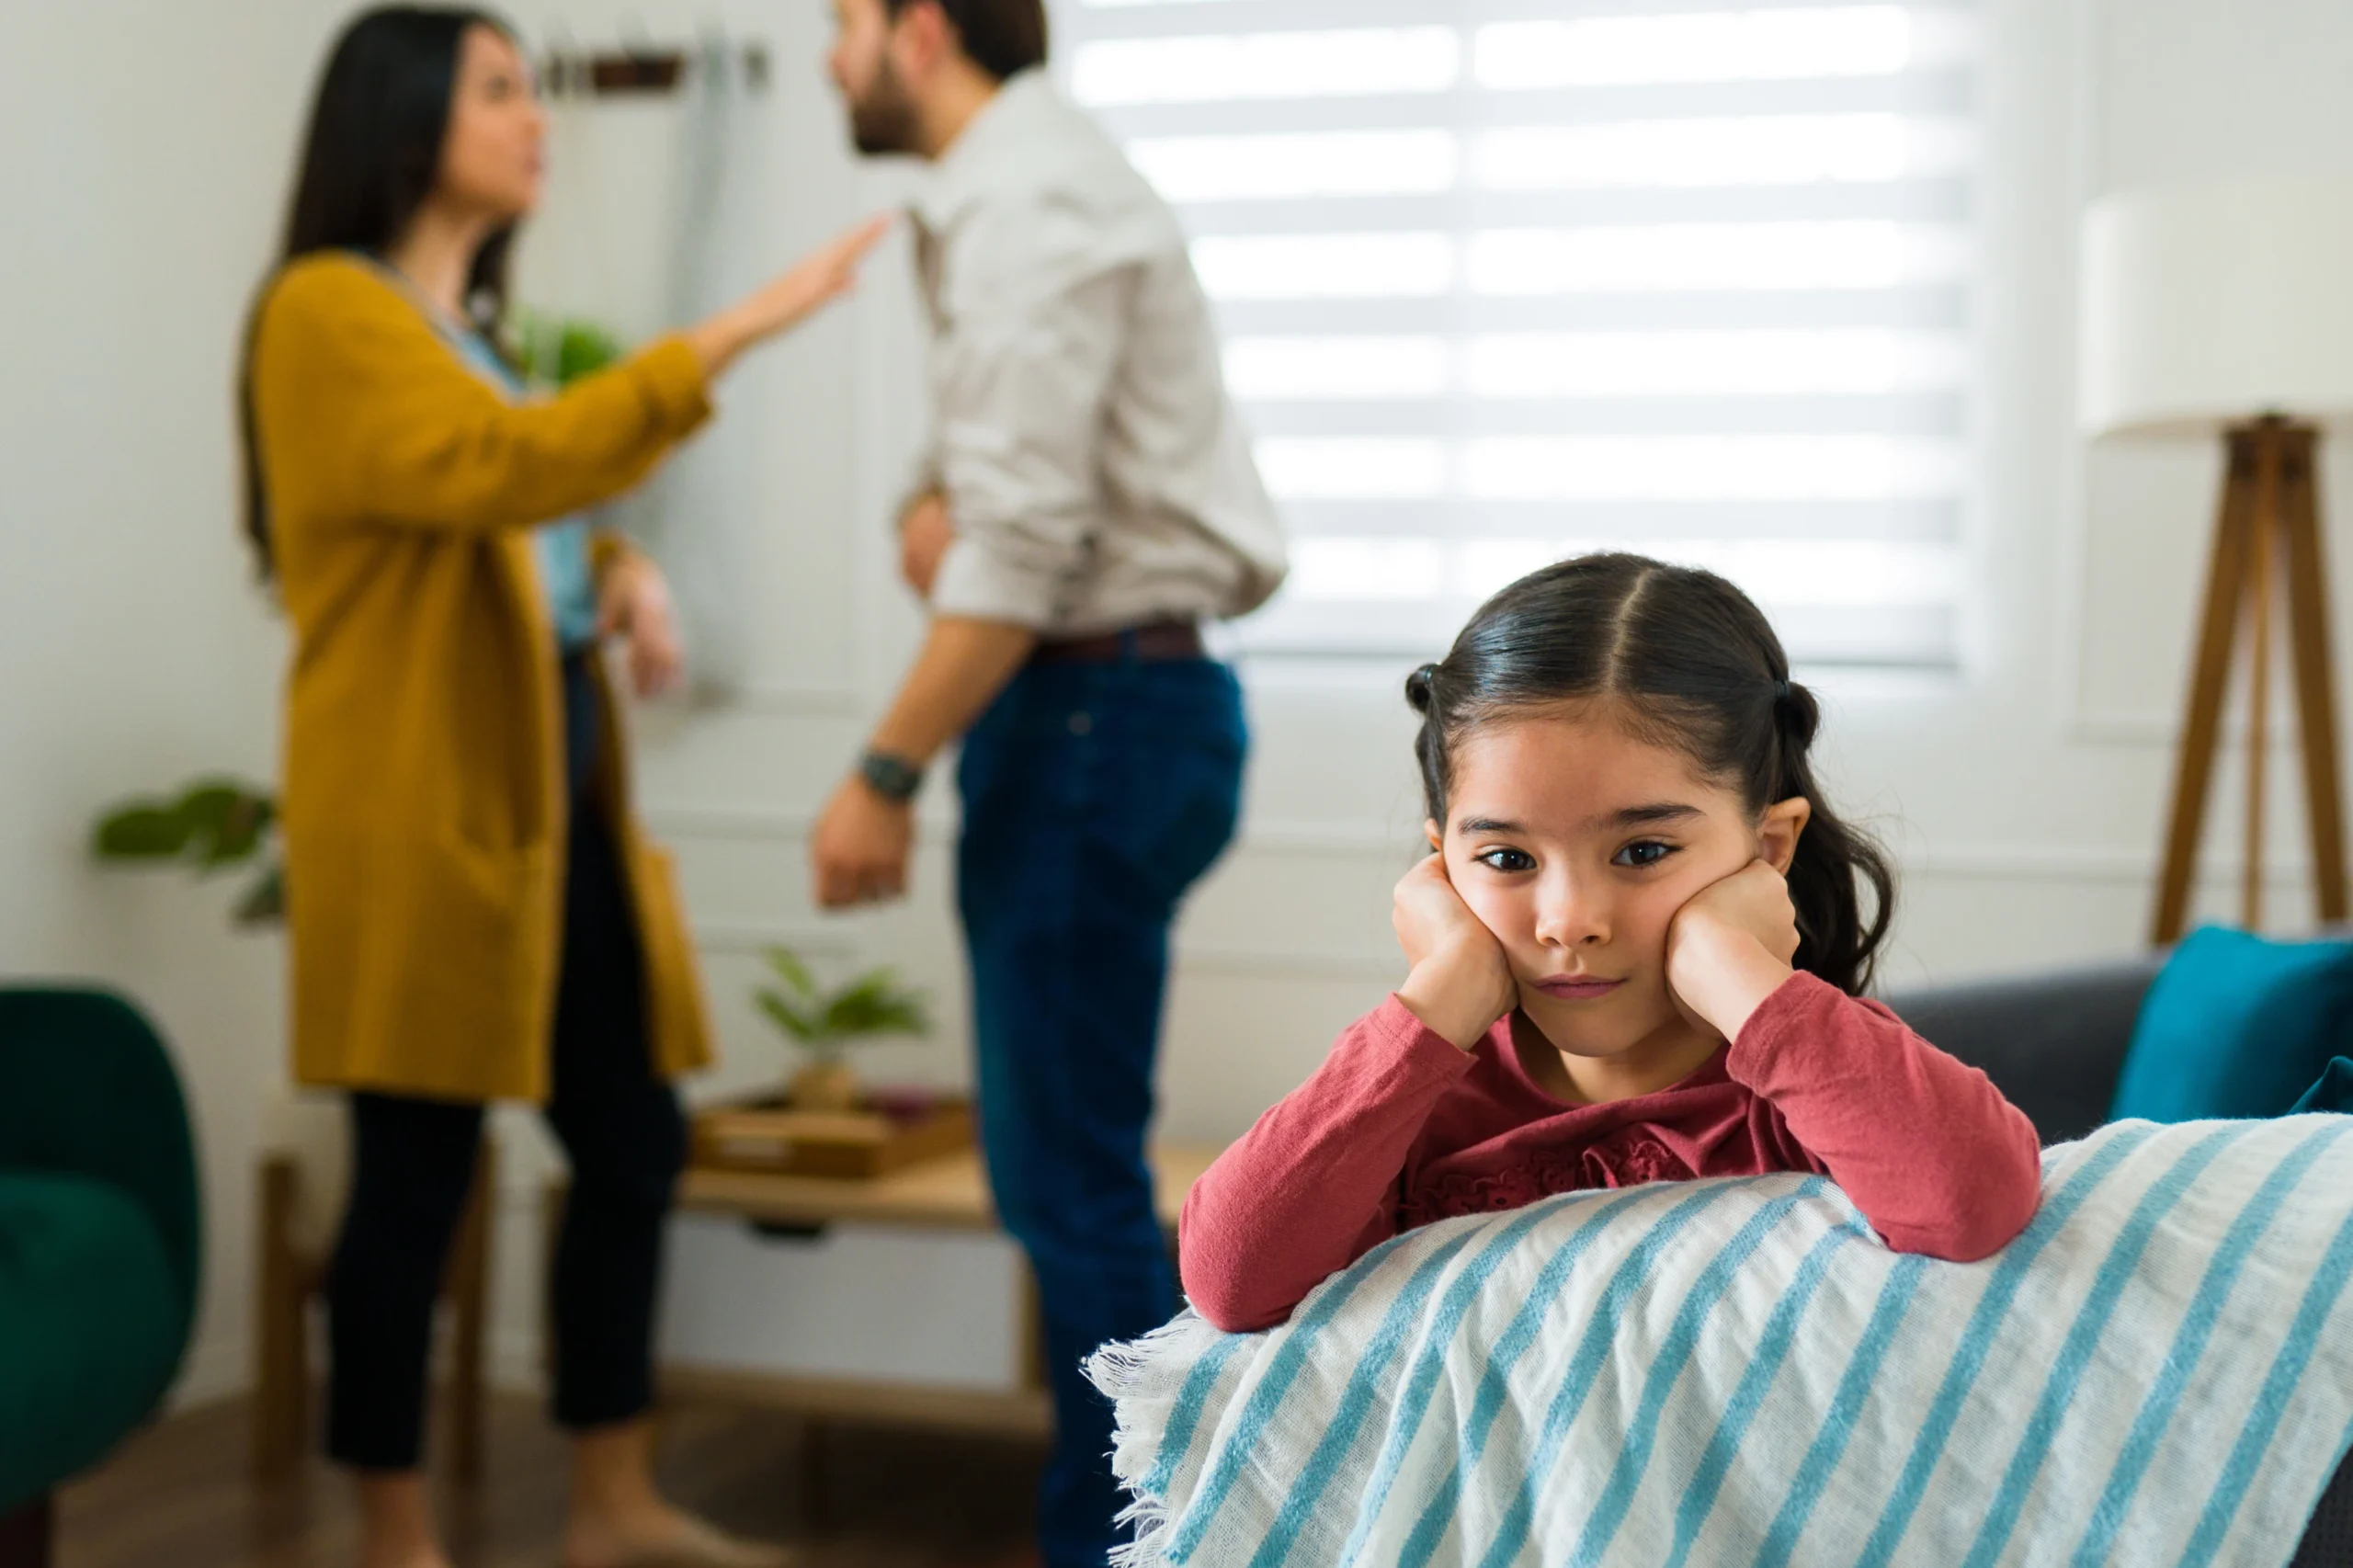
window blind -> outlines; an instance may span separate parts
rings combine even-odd
[[[1808,662],[1941,666],[1955,662],[1971,337],[1973,13],[1965,4],[1665,5],[1613,0],[1055,0],[1056,59],[1066,90],[1109,128],[1183,219],[1225,341],[1226,370],[1295,543],[1293,581],[1240,635],[1255,653],[1418,655],[1444,645],[1479,599],[1528,569],[1583,549],[1628,548],[1722,570],[1763,604],[1796,658]]]

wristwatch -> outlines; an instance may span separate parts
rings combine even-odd
[[[898,803],[910,802],[919,790],[924,778],[924,768],[902,756],[876,749],[869,749],[863,754],[858,766],[858,774],[868,786],[885,800]]]

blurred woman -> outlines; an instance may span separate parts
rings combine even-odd
[[[510,238],[540,193],[544,124],[529,66],[506,26],[476,10],[394,6],[362,15],[335,45],[311,119],[281,260],[254,312],[242,391],[249,528],[294,627],[281,790],[298,1079],[349,1090],[355,1143],[352,1195],[330,1271],[329,1453],[358,1472],[365,1568],[441,1568],[446,1563],[418,1464],[436,1287],[472,1179],[485,1104],[502,1098],[538,1102],[572,1161],[572,1189],[551,1280],[554,1417],[577,1438],[565,1567],[780,1562],[667,1506],[650,1472],[651,1337],[664,1222],[685,1150],[673,1078],[708,1060],[707,1025],[666,861],[636,830],[599,642],[620,638],[641,693],[676,680],[680,653],[665,581],[650,560],[576,516],[639,483],[710,415],[710,386],[743,351],[790,328],[847,288],[880,223],[846,234],[736,305],[543,401],[529,401],[496,337]]]

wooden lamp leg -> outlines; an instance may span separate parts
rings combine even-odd
[[[2319,528],[2317,432],[2307,427],[2290,430],[2282,477],[2281,527],[2285,558],[2290,642],[2296,681],[2308,824],[2311,836],[2317,909],[2322,924],[2339,924],[2347,918],[2347,885],[2336,704],[2329,649],[2328,602]]]
[[[2206,806],[2238,617],[2245,600],[2255,507],[2257,433],[2244,426],[2228,435],[2224,479],[2210,562],[2199,642],[2193,665],[2185,728],[2177,758],[2152,941],[2158,946],[2177,941],[2185,928],[2194,864]]]
[[[2275,542],[2279,530],[2281,451],[2278,431],[2267,426],[2259,437],[2247,572],[2250,675],[2248,687],[2244,851],[2242,888],[2242,926],[2250,932],[2262,926],[2266,851],[2265,821],[2268,800],[2268,762],[2273,583],[2277,573]]]
[[[267,1481],[287,1475],[296,1467],[304,1448],[309,1387],[307,1361],[307,1303],[313,1270],[297,1250],[293,1239],[299,1177],[297,1163],[283,1153],[267,1156],[260,1170],[254,1354],[255,1377],[249,1461],[256,1479]]]

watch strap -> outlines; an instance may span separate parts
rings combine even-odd
[[[869,749],[863,754],[858,766],[859,776],[876,793],[893,802],[905,802],[913,800],[919,790],[925,776],[924,769],[905,757],[877,749]]]

